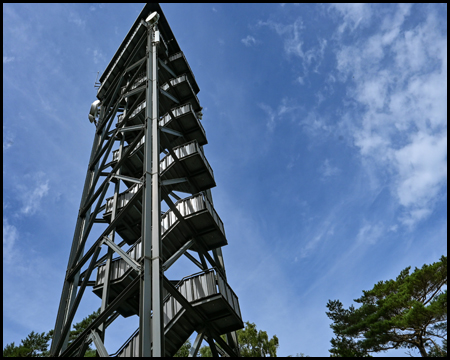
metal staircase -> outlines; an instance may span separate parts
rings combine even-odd
[[[196,79],[159,6],[152,3],[145,6],[101,77],[96,101],[91,107],[90,119],[95,119],[96,133],[81,203],[51,350],[52,355],[66,356],[83,355],[89,343],[93,341],[100,355],[108,354],[103,344],[108,328],[117,317],[139,316],[139,328],[112,356],[173,356],[193,333],[197,332],[194,355],[203,340],[208,341],[214,355],[239,356],[236,331],[243,327],[238,298],[227,282],[221,247],[228,245],[223,223],[213,206],[211,188],[216,186],[213,170],[206,158],[203,147],[208,143],[204,129]],[[67,347],[67,335],[79,303],[87,285],[101,300],[101,315]],[[183,255],[202,271],[178,280],[168,279],[166,271]],[[102,225],[101,235],[86,246],[92,227]],[[105,197],[110,184],[114,184],[113,196]],[[168,210],[161,213],[161,200],[166,203]],[[98,258],[104,245],[108,254]],[[226,333],[226,342],[221,338]],[[96,273],[95,280],[89,279]]]
[[[216,329],[218,333],[226,333],[241,328],[241,315],[237,297],[225,281],[220,274],[211,269],[206,271],[191,275],[182,279],[175,287],[191,304],[206,315],[210,321],[210,325]],[[172,357],[190,336],[196,330],[202,327],[201,321],[194,317],[190,317],[186,310],[169,293],[164,300],[164,322],[165,344],[165,357]],[[139,328],[132,335],[119,349],[116,353],[110,356],[125,357],[129,357],[136,356],[139,342]]]

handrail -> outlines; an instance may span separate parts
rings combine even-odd
[[[205,204],[205,208],[198,211],[204,210],[208,210],[211,215],[223,234],[225,235],[224,225],[218,214],[211,203],[203,193],[198,193],[183,199],[178,200],[175,204],[175,208],[176,207],[183,202],[187,202],[201,196],[202,200]],[[163,233],[169,229],[179,220],[175,217],[173,222],[171,221],[170,214],[174,212],[170,209],[161,216],[161,224],[165,230],[161,232]],[[167,229],[163,226],[165,221],[166,217],[169,217]]]
[[[172,149],[180,160],[185,157],[193,154],[197,152],[205,163],[208,170],[214,178],[214,173],[210,165],[205,156],[201,150],[196,139],[191,141],[175,147]],[[167,169],[174,161],[172,155],[168,154],[160,161],[160,171],[161,173]],[[194,151],[190,153],[184,154],[182,150],[184,147],[188,151],[190,145],[194,144]]]
[[[115,353],[111,354],[109,354],[109,357],[117,357],[117,356],[131,341],[139,332],[139,326],[133,333],[125,342]]]
[[[167,82],[160,86],[164,91],[167,91],[171,86],[174,87],[179,84],[183,81],[186,81],[192,93],[194,98],[196,99],[198,104],[200,103],[198,98],[193,89],[192,86],[189,81],[187,73],[185,73],[181,75],[171,79]],[[170,81],[170,85],[168,84]]]
[[[181,279],[175,286],[177,290],[181,287],[183,283],[192,278],[193,278],[211,273],[211,272],[217,275],[219,275],[224,284],[226,285],[227,289],[222,290],[229,290],[233,294],[236,299],[238,307],[238,310],[236,310],[234,305],[232,300],[230,304],[230,299],[228,299],[228,295],[219,291],[221,290],[220,285],[216,278],[215,282],[219,289],[218,293],[224,297],[226,301],[231,305],[234,311],[240,316],[240,311],[238,303],[238,298],[234,292],[224,278],[220,274],[218,270],[214,267],[212,268],[189,275]],[[139,327],[127,340],[116,352],[109,356],[116,356],[128,346],[128,345],[139,332]],[[168,293],[163,300],[163,305],[171,298],[172,294]],[[175,313],[173,318],[175,317]]]
[[[176,118],[182,115],[183,115],[189,111],[193,114],[196,119],[198,124],[201,129],[203,134],[206,136],[206,133],[192,106],[190,103],[186,103],[175,107],[170,110],[175,117]],[[167,113],[162,116],[159,122],[161,127],[162,126],[166,126],[164,125],[172,120],[174,120],[173,119],[168,111]],[[188,106],[190,110],[186,111],[185,111],[184,107]],[[180,111],[180,114],[175,114]]]

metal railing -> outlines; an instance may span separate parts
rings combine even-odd
[[[182,75],[177,77],[170,80],[169,81],[171,86],[174,87],[179,84],[185,81],[188,85],[191,91],[193,97],[196,99],[197,103],[200,103],[198,98],[193,89],[188,79],[187,73]],[[161,87],[164,91],[168,91],[170,87],[168,83],[166,83],[161,86]]]
[[[205,271],[199,272],[185,277],[178,282],[174,287],[191,303],[217,294],[221,294],[237,315],[241,318],[240,310],[237,296],[228,284],[216,269],[212,268]],[[183,309],[181,305],[170,293],[163,299],[164,327]],[[120,354],[130,345],[133,346],[139,335],[139,330],[138,328],[120,348],[117,352],[109,356],[126,356],[131,354],[127,353]]]
[[[117,202],[118,202],[117,207],[117,209],[123,208],[132,198],[138,191],[142,184],[135,184],[129,188],[124,192],[120,194],[119,194]],[[114,197],[109,197],[111,198],[106,199],[105,214],[111,212],[113,208]]]
[[[187,60],[182,51],[181,51],[177,53],[172,55],[169,57],[169,61],[171,62],[178,59],[179,58],[183,58],[186,65],[192,75],[192,76],[195,80],[195,77]]]
[[[179,160],[183,158],[195,153],[198,153],[204,162],[208,170],[214,179],[214,174],[212,168],[201,150],[199,144],[198,146],[197,140],[192,140],[192,141],[179,146],[172,148]],[[174,161],[172,155],[168,154],[160,162],[160,173],[167,169]]]
[[[117,257],[111,261],[110,280],[111,281],[118,279],[124,275],[129,269],[130,265],[124,261],[121,257]],[[133,260],[138,261],[141,259],[142,255],[141,238],[135,242],[126,252]],[[106,266],[106,261],[98,266],[97,275],[95,286],[97,286],[104,283],[105,274]]]
[[[181,214],[184,217],[188,216],[207,209],[212,216],[215,222],[218,226],[221,232],[225,235],[224,225],[222,221],[213,207],[209,201],[204,195],[200,193],[192,196],[188,198],[177,201],[175,205],[177,209]],[[167,212],[162,215],[161,222],[161,233],[163,234],[174,226],[178,222],[178,218],[172,210],[168,210]]]
[[[172,114],[176,117],[178,117],[190,112],[192,113],[192,114],[195,118],[202,132],[205,136],[206,137],[205,131],[201,123],[197,117],[190,103],[188,103],[171,109]],[[159,126],[164,126],[173,119],[172,118],[170,114],[171,113],[166,113],[161,119],[159,122]]]
[[[145,134],[141,139],[136,145],[132,152],[128,155],[131,156],[132,156],[137,149],[143,144],[145,143]],[[112,161],[118,161],[119,159],[119,149],[113,151],[113,156]],[[122,150],[123,150],[122,153],[124,153],[128,147],[128,145],[126,146],[124,146]]]

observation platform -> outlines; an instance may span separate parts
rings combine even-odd
[[[196,140],[172,149],[179,160],[179,162],[174,161],[172,155],[168,154],[160,161],[160,172],[161,180],[167,180],[183,178],[189,179],[187,181],[165,185],[169,191],[173,190],[193,194],[216,186],[214,178],[213,171]],[[144,138],[142,138],[135,148],[124,162],[121,168],[121,175],[129,176],[135,178],[141,178],[143,174],[144,148]],[[113,151],[113,160],[109,163],[113,168],[119,159],[119,150]],[[128,187],[133,183],[125,181]],[[129,146],[123,148],[124,153]]]
[[[166,133],[165,134],[169,143],[161,135],[160,140],[161,144],[165,149],[170,145],[174,146],[197,139],[198,145],[206,145],[207,143],[206,133],[191,104],[189,103],[171,109],[171,113],[174,115],[173,119],[169,112],[162,116],[159,122],[160,127],[165,127],[169,129],[177,131],[183,134],[183,138],[178,136]]]
[[[201,107],[198,99],[189,81],[188,75],[184,74],[170,80],[166,83],[160,86],[161,93],[159,98],[160,100],[160,104],[166,111],[181,104],[186,103],[190,103],[194,111],[197,112],[201,110]],[[168,92],[169,96],[166,95]]]
[[[198,144],[196,140],[189,143],[173,148],[173,150],[179,162],[175,161],[171,154],[167,154],[160,162],[160,176],[162,181],[180,178],[187,177],[188,181],[167,185],[167,189],[193,194],[216,186],[212,169]]]
[[[175,287],[189,302],[194,308],[199,310],[208,320],[208,325],[218,332],[219,334],[223,334],[240,329],[244,327],[242,320],[238,299],[236,295],[220,274],[213,269],[210,269],[196,274],[191,275],[182,279]],[[169,357],[173,356],[194,331],[199,329],[202,325],[196,316],[182,306],[171,294],[167,294],[164,299],[164,322],[165,344],[165,356]],[[133,357],[138,356],[139,333],[137,330],[122,346],[115,355],[119,357]]]
[[[182,51],[174,54],[169,57],[170,66],[174,71],[177,75],[181,75],[186,74],[193,89],[196,95],[200,91],[192,71]]]
[[[160,146],[164,149],[182,144],[196,139],[199,145],[206,145],[207,143],[206,133],[191,104],[187,103],[177,107],[173,108],[159,119],[159,126],[181,133],[184,136],[179,136],[172,134],[166,132],[160,136]],[[127,126],[140,125],[145,124],[145,115],[146,101],[142,101],[130,115],[127,120]],[[127,142],[130,144],[138,132],[139,131],[125,132]],[[120,125],[124,119],[124,115],[120,114],[118,117],[118,125]]]
[[[218,247],[227,245],[223,223],[215,210],[208,200],[201,194],[197,194],[188,198],[177,201],[175,205],[177,209],[181,214],[184,220],[194,231],[194,233],[188,232],[180,225],[180,221],[172,210],[168,210],[162,217],[161,222],[162,253],[164,261],[170,258],[178,249],[195,236],[207,250],[212,250]],[[120,236],[124,240],[130,245],[134,244],[141,236],[141,232],[142,204],[140,198],[133,207],[127,210],[127,214],[117,222],[116,231]],[[118,196],[118,203],[117,208],[118,212],[130,202],[142,185],[136,184]],[[110,224],[113,206],[113,197],[107,199],[105,211],[103,217]],[[197,251],[195,242],[191,249]]]

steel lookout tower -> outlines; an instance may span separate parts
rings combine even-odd
[[[95,134],[75,229],[50,351],[53,356],[83,356],[92,343],[100,356],[173,356],[193,333],[197,333],[190,355],[195,357],[203,340],[209,344],[214,356],[239,356],[236,330],[243,328],[238,298],[228,283],[221,248],[227,244],[223,223],[215,209],[210,189],[216,185],[212,169],[205,156],[203,148],[208,142],[201,122],[202,110],[197,95],[199,88],[193,73],[159,5],[146,4],[100,78],[96,101],[92,103],[88,117],[95,126]],[[100,315],[75,339],[69,343],[69,332],[84,296],[89,295],[88,288],[99,298]],[[110,326],[120,317],[139,317],[139,327],[122,346],[107,350],[104,343]],[[169,279],[166,271],[182,257],[193,263],[199,270],[193,274],[186,273],[182,279]]]

